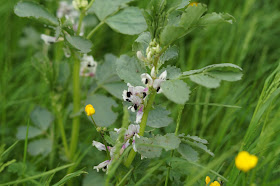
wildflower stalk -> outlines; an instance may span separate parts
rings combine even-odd
[[[140,129],[139,136],[143,136],[145,131],[145,129],[147,122],[149,111],[151,110],[152,106],[153,103],[156,95],[156,91],[154,90],[152,90],[151,95],[150,93],[149,99],[146,106],[145,105],[144,111],[140,125]],[[129,155],[128,156],[128,157],[124,164],[126,167],[130,167],[130,166],[134,159],[136,154],[136,152],[132,149]]]
[[[104,139],[104,135],[100,132],[99,132],[105,146],[106,150],[107,157],[110,159],[110,154],[108,150],[108,146],[106,140]],[[92,116],[90,116],[94,125],[96,130],[97,130],[97,126],[98,127]]]
[[[177,119],[177,123],[175,131],[175,136],[179,135],[178,134],[179,129],[180,125],[181,118],[182,112],[184,108],[184,105],[180,105]],[[168,168],[168,169],[165,181],[165,186],[169,185],[168,184],[169,177],[171,168],[171,163],[169,163]],[[171,155],[171,159],[174,155],[174,150],[172,150]]]

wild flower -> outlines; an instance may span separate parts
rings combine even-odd
[[[206,184],[206,185],[210,183],[211,180],[209,176],[206,176],[205,180]]]
[[[41,34],[41,38],[47,46],[48,45],[49,45],[53,43],[57,42],[57,38],[55,37],[43,34]]]
[[[88,77],[91,76],[89,77],[94,77],[96,72],[97,67],[97,63],[92,56],[89,56],[85,54],[84,55],[81,61],[80,66],[80,76]]]
[[[156,90],[158,94],[162,92],[161,87],[162,82],[166,81],[167,73],[167,71],[162,72],[158,78],[156,78],[155,72],[155,68],[153,67],[151,71],[151,75],[150,75],[147,73],[142,74],[141,77],[142,81],[148,88],[152,87]]]
[[[258,159],[258,157],[254,155],[249,154],[247,151],[242,151],[236,156],[235,160],[235,164],[238,169],[244,172],[246,172],[253,168],[257,165]]]
[[[215,181],[211,183],[210,186],[220,186],[220,183],[217,181]]]
[[[125,137],[124,135],[125,144],[127,145],[126,147],[130,145],[130,141],[132,140],[132,145],[135,152],[137,151],[135,144],[135,141],[136,137],[139,138],[141,137],[137,134],[139,134],[140,126],[138,125],[131,124],[129,125],[127,130],[125,129],[124,128],[125,132]],[[117,129],[115,128],[114,130],[119,134],[122,129],[123,128]]]
[[[66,20],[70,20],[74,25],[75,20],[78,19],[79,15],[79,12],[74,8],[72,4],[69,4],[69,3],[65,1],[61,1],[59,4],[59,8],[58,8],[56,13],[57,17],[61,19],[63,16],[64,18],[65,16]]]
[[[196,6],[197,8],[198,4],[197,2],[193,2],[188,5],[190,6]]]
[[[91,104],[88,104],[85,108],[85,112],[86,112],[88,116],[93,116],[91,115],[95,114],[95,110]]]

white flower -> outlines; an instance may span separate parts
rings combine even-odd
[[[99,151],[105,151],[106,150],[106,146],[103,144],[99,142],[93,140],[92,145],[96,147]]]
[[[154,80],[153,86],[154,90],[155,88],[158,94],[162,92],[161,87],[160,87],[162,82],[166,81],[167,73],[166,69],[164,72],[162,72],[158,79]]]
[[[74,8],[72,4],[67,4],[69,3],[65,1],[62,1],[59,3],[59,7],[57,11],[57,16],[58,18],[62,18],[64,15],[66,19],[71,21],[73,24],[76,18],[77,19],[79,16],[79,12],[76,10]]]
[[[101,170],[105,172],[108,168],[111,162],[111,160],[107,160],[103,162],[98,165],[93,167],[93,169],[94,169],[98,170],[96,171],[99,172],[99,169],[103,169]]]
[[[144,88],[146,87],[138,86],[134,87],[130,84],[128,82],[128,90],[124,90],[122,95],[123,99],[124,100],[132,103],[132,106],[129,106],[128,109],[129,109],[133,112],[135,112],[137,109],[143,105],[143,100],[146,98],[148,89]]]
[[[145,73],[141,74],[141,79],[142,83],[146,85],[151,86],[153,85],[153,80],[149,74],[148,73]]]
[[[153,77],[157,76],[155,75],[155,71],[154,66],[151,71],[152,78],[149,74],[145,73],[144,72],[141,76],[142,79],[141,79],[143,83],[149,86],[151,86],[156,90],[158,94],[162,92],[161,87],[160,87],[162,82],[166,81],[167,73],[167,71],[166,70],[160,74],[160,75],[157,79],[153,80],[152,76]]]
[[[56,40],[57,42],[56,37],[49,36],[44,34],[41,34],[41,39],[46,43],[44,44],[49,45],[56,42]]]
[[[95,61],[94,60],[92,56],[88,56],[85,54],[82,59],[81,61],[80,68],[80,76],[84,76],[86,77],[90,76],[91,77],[95,76],[96,71],[97,67],[97,62]]]

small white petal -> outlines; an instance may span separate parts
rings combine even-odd
[[[145,73],[141,74],[141,80],[143,83],[144,84],[148,84],[150,87],[153,83],[153,80],[151,76],[149,74]]]
[[[142,111],[140,111],[140,108],[136,115],[136,121],[135,121],[137,124],[141,122],[142,118],[144,112]]]
[[[92,145],[94,146],[100,151],[104,150],[105,152],[106,148],[105,145],[99,142],[93,140]]]
[[[107,167],[108,169],[108,167],[111,162],[111,160],[107,160],[103,162],[102,162],[98,165],[93,167],[94,170],[95,168],[97,171],[98,173],[100,168],[101,169],[105,172],[105,169],[103,168]]]
[[[159,79],[160,79],[165,81],[167,76],[167,71],[165,69],[164,73],[163,71],[159,77]]]
[[[145,57],[143,55],[141,51],[137,51],[137,58],[142,61],[144,61]]]
[[[41,34],[41,39],[46,43],[44,44],[48,45],[52,43],[55,43],[56,41],[56,37],[49,36],[44,34]]]

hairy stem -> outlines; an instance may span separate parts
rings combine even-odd
[[[80,81],[79,76],[80,62],[78,58],[77,58],[74,53],[74,58],[73,77],[73,113],[78,113],[80,109]],[[80,127],[80,120],[79,116],[75,116],[73,119],[72,128],[71,138],[70,151],[70,158],[73,158],[75,154],[78,142],[79,131]]]
[[[99,133],[102,139],[105,146],[108,159],[110,159],[110,154],[108,150],[108,146],[106,140],[105,141],[104,136],[100,131]],[[96,131],[97,130],[97,126],[98,127],[92,116],[91,117],[91,118],[95,127]]]
[[[184,105],[180,105],[177,119],[177,123],[175,131],[175,134],[177,137],[179,129],[180,125],[181,118],[182,112],[184,108]],[[165,181],[165,186],[169,185],[168,184],[169,177],[171,168],[171,163],[169,163],[169,165]],[[171,159],[174,155],[174,150],[172,150],[171,155]]]
[[[144,109],[144,111],[142,119],[140,125],[140,129],[139,136],[143,136],[144,134],[147,121],[149,112],[152,107],[152,105],[154,101],[156,95],[156,91],[153,90],[150,96],[146,106]],[[129,154],[127,159],[124,164],[126,167],[130,167],[130,166],[134,159],[135,158],[136,152],[132,149]]]

